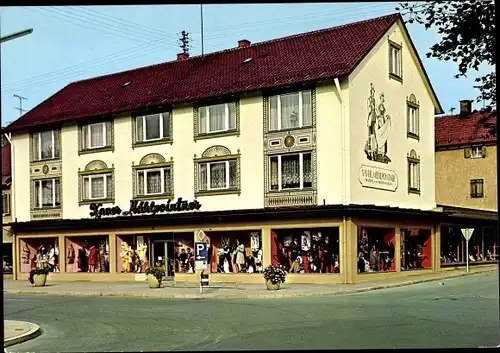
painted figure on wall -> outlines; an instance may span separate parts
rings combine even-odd
[[[387,141],[390,133],[391,125],[391,119],[390,115],[386,114],[385,99],[383,92],[380,96],[380,103],[376,106],[375,91],[373,84],[370,84],[370,95],[367,102],[368,104],[368,117],[367,121],[368,133],[368,138],[366,142],[364,150],[369,160],[388,164],[391,160],[387,155],[388,150]]]

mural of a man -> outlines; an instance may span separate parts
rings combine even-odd
[[[376,105],[374,84],[370,84],[370,94],[367,102],[368,114],[367,124],[368,130],[368,138],[365,145],[365,152],[369,160],[384,163],[388,163],[392,160],[387,156],[388,149],[387,142],[391,125],[391,118],[386,112],[384,92],[380,94],[380,104]]]

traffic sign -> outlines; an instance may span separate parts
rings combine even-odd
[[[195,260],[198,261],[207,261],[208,259],[208,244],[206,243],[196,242],[195,245]]]
[[[474,228],[462,228],[461,231],[463,235],[467,242],[468,241],[469,241],[474,231]]]

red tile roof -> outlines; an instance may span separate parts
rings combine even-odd
[[[6,186],[10,184],[11,172],[11,147],[9,142],[5,146],[1,147],[1,168],[2,182],[2,186]]]
[[[495,110],[494,111],[475,111],[466,116],[457,115],[436,117],[435,124],[436,149],[450,147],[457,147],[461,145],[466,145],[476,143],[492,143],[496,142],[496,137],[492,130],[496,128],[497,115]]]
[[[254,44],[244,48],[236,48],[178,61],[174,61],[80,81],[70,84],[31,110],[9,126],[7,130],[12,131],[54,123],[62,123],[92,117],[110,115],[172,104],[295,84],[350,75],[357,65],[394,23],[401,18],[397,13],[387,16]],[[247,58],[252,58],[250,62],[244,63]]]

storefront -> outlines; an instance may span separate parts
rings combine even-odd
[[[174,212],[170,209],[155,209],[154,214],[143,212],[131,213],[107,211],[98,212],[92,211],[91,218],[83,220],[44,220],[13,224],[16,240],[17,279],[26,279],[37,253],[42,251],[48,254],[52,273],[49,277],[56,280],[137,281],[145,280],[144,272],[151,265],[165,266],[167,280],[194,283],[198,281],[194,250],[196,242],[208,242],[208,265],[205,271],[211,273],[210,282],[251,283],[263,283],[262,271],[269,264],[282,265],[288,273],[288,283],[351,283],[381,278],[409,275],[423,271],[437,271],[441,268],[440,254],[443,241],[440,234],[440,224],[449,221],[449,215],[442,212],[409,210],[385,207],[351,206],[320,206],[305,208],[267,209],[209,212],[196,211]]]

